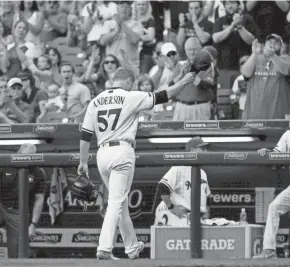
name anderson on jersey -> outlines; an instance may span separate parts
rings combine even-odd
[[[96,107],[102,105],[116,104],[123,105],[125,100],[125,97],[121,96],[107,96],[109,97],[104,97],[96,98],[96,100],[94,102],[94,106]]]

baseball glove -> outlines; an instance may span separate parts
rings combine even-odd
[[[70,190],[73,199],[75,198],[78,200],[80,200],[88,202],[96,201],[99,193],[98,188],[93,182],[89,180],[88,176],[86,174],[82,174],[78,176],[76,180],[73,184]]]

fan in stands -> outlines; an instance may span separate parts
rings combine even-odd
[[[98,188],[93,182],[89,180],[88,176],[86,174],[82,174],[78,176],[76,180],[73,184],[70,190],[71,192],[72,198],[77,198],[75,199],[81,200],[87,202],[91,202],[96,201],[100,192],[99,192]]]

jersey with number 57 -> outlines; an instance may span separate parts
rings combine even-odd
[[[82,127],[82,130],[91,133],[95,133],[98,141],[98,146],[106,142],[119,141],[126,141],[132,143],[135,147],[135,138],[138,126],[138,114],[142,111],[152,109],[155,104],[155,94],[137,91],[128,91],[119,88],[115,89],[106,90],[93,99],[88,106]]]

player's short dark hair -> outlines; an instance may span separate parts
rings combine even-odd
[[[135,80],[135,76],[133,71],[127,68],[121,67],[117,69],[114,76],[114,81],[124,81],[128,79],[129,78],[131,78],[133,82]]]
[[[191,150],[192,149],[202,147],[206,147],[210,144],[203,142],[203,140],[198,136],[196,137],[194,137],[187,142],[185,150],[186,152],[190,152]]]
[[[65,66],[69,66],[74,74],[75,72],[75,70],[73,64],[72,64],[69,62],[62,62],[60,65],[59,69],[61,73],[62,68]]]

